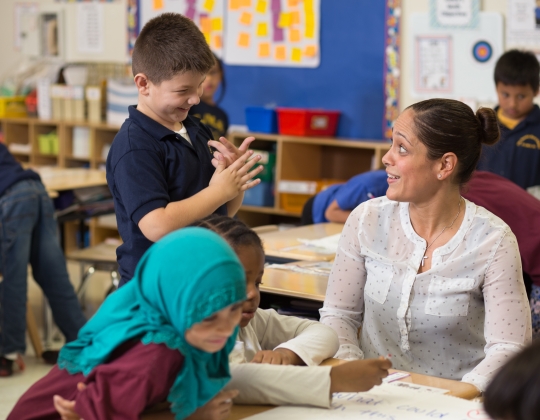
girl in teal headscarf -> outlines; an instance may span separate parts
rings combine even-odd
[[[53,394],[74,402],[74,411],[85,420],[109,418],[138,418],[144,408],[162,401],[167,397],[176,419],[184,419],[213,398],[229,380],[228,354],[233,348],[240,318],[242,301],[246,298],[245,272],[234,252],[217,234],[201,228],[186,228],[168,235],[151,247],[142,258],[131,281],[106,299],[92,319],[80,330],[78,339],[64,346],[60,353],[58,363],[49,374],[30,388],[17,403],[8,419],[24,420],[29,419],[60,418],[53,405]],[[82,382],[86,385],[77,389],[78,382]]]

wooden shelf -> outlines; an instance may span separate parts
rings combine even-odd
[[[247,137],[252,136],[256,138],[250,147],[258,149],[276,152],[276,160],[274,172],[274,187],[282,180],[336,180],[344,182],[359,173],[382,168],[382,157],[390,148],[391,144],[385,140],[307,137],[261,133],[251,133],[234,132],[229,135],[229,140],[237,146]],[[297,223],[301,213],[284,210],[280,195],[276,190],[273,207],[241,206],[239,217],[250,225],[269,224],[292,221]]]

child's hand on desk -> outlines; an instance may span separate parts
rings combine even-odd
[[[70,401],[63,398],[56,394],[53,398],[53,403],[55,408],[60,415],[62,420],[84,420],[75,412],[75,401]],[[86,390],[86,385],[81,382],[77,384],[77,388],[79,392]]]
[[[212,163],[215,168],[217,168],[219,164],[218,155],[221,155],[225,160],[226,167],[230,166],[233,163],[247,152],[250,145],[255,139],[254,137],[247,137],[238,148],[233,144],[228,141],[225,137],[220,137],[219,141],[211,140],[208,141],[208,146],[213,148],[217,150],[217,151],[213,153],[215,159],[212,159]]]
[[[277,365],[297,365],[304,364],[302,360],[297,354],[290,350],[282,348],[279,348],[275,350],[262,350],[256,353],[256,354],[250,363],[272,364]]]
[[[260,155],[255,156],[254,158],[248,161],[249,157],[254,153],[252,151],[248,151],[239,159],[231,165],[227,167],[223,157],[219,155],[219,163],[209,183],[209,187],[217,187],[216,191],[224,196],[224,201],[228,201],[233,199],[241,192],[260,184],[260,179],[252,179],[261,172],[264,168],[260,166],[250,172],[253,167],[260,159]]]
[[[199,408],[185,420],[223,420],[227,419],[230,413],[232,405],[232,400],[238,395],[239,391],[237,390],[231,390],[227,391],[221,391],[211,400],[204,406]]]
[[[361,392],[369,390],[374,386],[382,384],[382,379],[388,376],[388,371],[392,366],[391,362],[387,359],[376,359],[358,360],[345,363],[332,367],[331,372],[331,382],[330,393],[339,392]]]

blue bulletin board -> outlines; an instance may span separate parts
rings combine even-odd
[[[337,135],[341,137],[377,140],[382,138],[385,127],[385,55],[387,4],[399,3],[399,0],[376,1],[372,0],[321,0],[320,19],[320,66],[316,68],[299,68],[225,65],[227,88],[221,105],[229,115],[231,124],[245,124],[245,107],[250,106],[264,106],[270,104],[283,107],[318,108],[342,111]],[[142,2],[153,0],[138,0]]]

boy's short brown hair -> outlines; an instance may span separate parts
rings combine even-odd
[[[134,47],[132,57],[132,68],[133,76],[139,73],[144,73],[151,82],[158,85],[163,81],[171,79],[177,74],[189,71],[206,75],[215,63],[214,57],[203,35],[197,26],[188,18],[178,13],[163,13],[147,22],[139,34]]]

